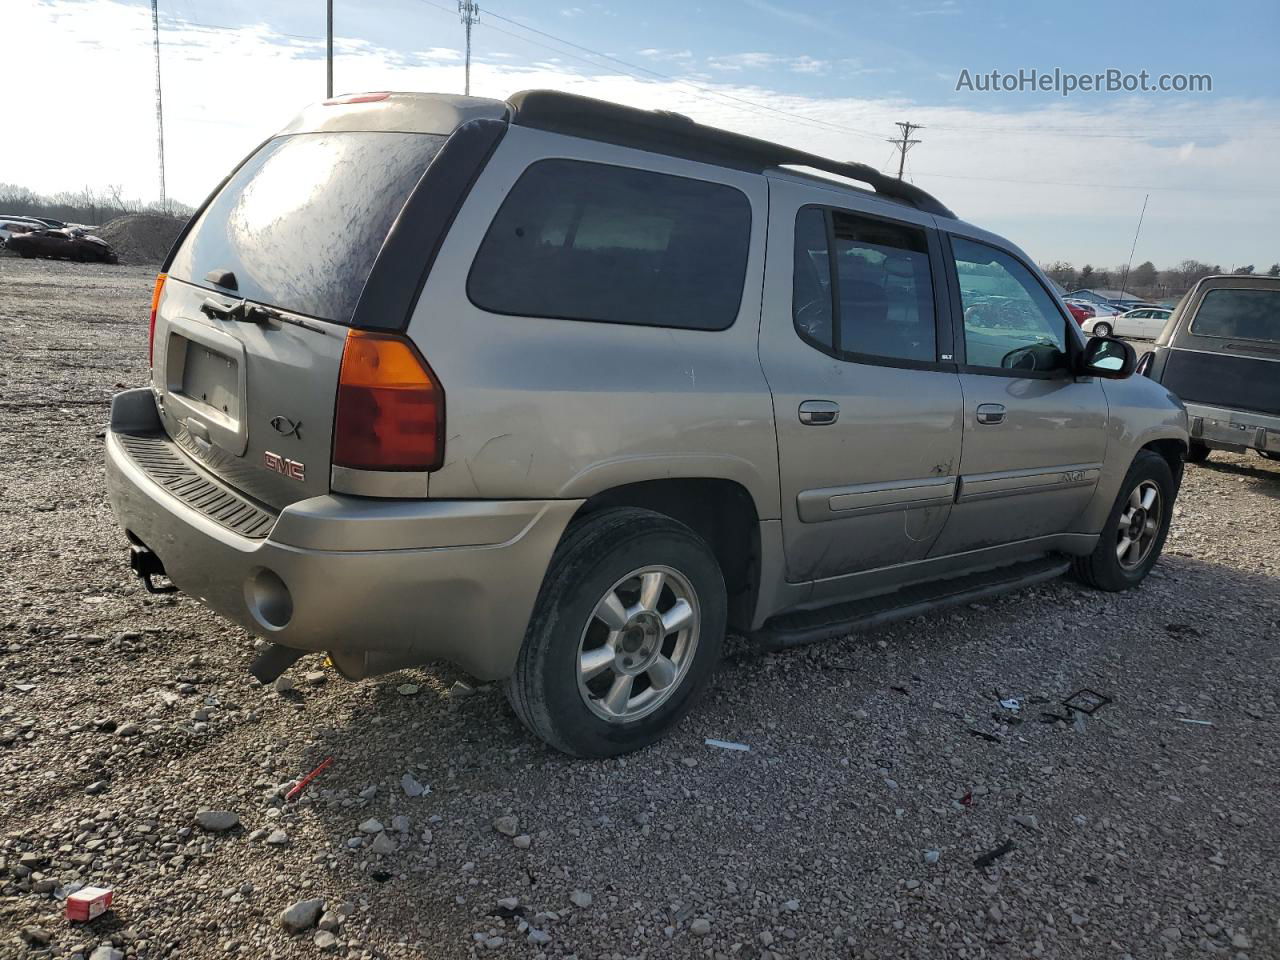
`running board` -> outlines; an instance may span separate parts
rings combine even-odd
[[[750,636],[767,648],[777,649],[813,643],[989,597],[1059,577],[1069,569],[1071,561],[1054,555],[961,576],[905,587],[890,593],[810,610],[801,610],[772,618]]]

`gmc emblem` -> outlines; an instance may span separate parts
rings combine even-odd
[[[264,464],[269,470],[298,481],[305,481],[305,467],[304,463],[285,458],[276,453],[269,451],[264,451]]]

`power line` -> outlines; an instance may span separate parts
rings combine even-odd
[[[990,177],[917,171],[917,175],[921,176],[1011,184],[1065,187],[1154,191],[1160,190],[1199,193],[1235,193],[1255,195],[1276,195],[1277,191],[1262,191],[1252,188],[1159,186],[1146,185],[1051,181],[1019,179],[1006,177]]]
[[[710,98],[715,97],[757,111],[766,111],[793,121],[835,131],[878,140],[880,136],[872,132],[798,114],[710,88],[688,80],[637,65],[524,24],[486,8],[486,15],[492,20],[496,19],[622,67],[624,73],[644,82],[658,79],[682,85],[703,94],[700,98],[721,106],[726,105]],[[583,63],[599,70],[601,64],[569,52],[500,28],[491,22],[486,24],[487,29]],[[429,0],[419,0],[424,4],[447,13],[451,13],[448,8]]]
[[[896,122],[901,132],[900,138],[887,139],[888,143],[894,144],[899,154],[899,161],[897,179],[902,180],[907,154],[911,147],[920,143],[920,139],[910,139],[912,132],[924,128],[920,125],[914,124],[909,121]]]
[[[465,78],[464,95],[470,96],[471,39],[473,25],[479,20],[479,5],[473,0],[458,0],[458,11],[462,22],[465,26]]]

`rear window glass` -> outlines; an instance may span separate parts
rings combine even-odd
[[[1280,290],[1244,289],[1215,289],[1206,293],[1191,324],[1190,332],[1198,336],[1280,342]]]
[[[504,201],[480,246],[468,280],[468,295],[479,308],[505,314],[709,330],[727,329],[737,316],[744,285],[751,221],[750,203],[741,191],[721,184],[595,163],[559,159],[536,162],[525,171]]]
[[[348,324],[378,252],[410,192],[446,139],[436,135],[388,132],[339,132],[290,135],[269,141],[241,167],[194,224],[168,271],[176,278],[219,290],[204,278],[212,271],[231,271],[237,280],[236,296],[294,312]]]

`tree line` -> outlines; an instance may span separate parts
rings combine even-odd
[[[1119,289],[1138,296],[1153,298],[1166,298],[1179,296],[1204,277],[1217,274],[1232,273],[1239,275],[1264,275],[1263,271],[1250,264],[1226,270],[1219,264],[1212,265],[1193,259],[1187,259],[1168,269],[1160,270],[1149,260],[1132,268],[1126,277],[1124,266],[1112,268],[1096,268],[1088,263],[1077,270],[1071,263],[1059,261],[1041,265],[1046,274],[1069,291],[1083,288],[1102,289]],[[1280,263],[1274,263],[1265,272],[1265,276],[1280,277]]]
[[[158,202],[144,202],[138,199],[124,197],[122,186],[116,185],[96,189],[87,186],[77,191],[64,191],[49,195],[38,193],[26,187],[0,182],[0,215],[45,217],[73,223],[97,226],[122,215],[142,213],[159,214],[187,218],[195,211],[191,206],[171,200],[162,207]]]

